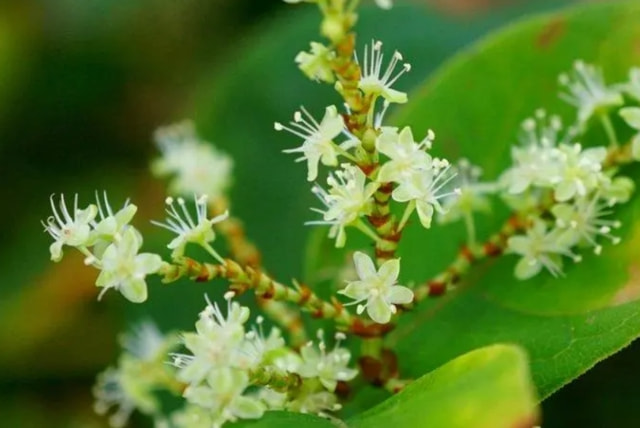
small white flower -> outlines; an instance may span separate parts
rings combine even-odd
[[[590,198],[582,198],[577,200],[571,204],[556,204],[551,210],[556,219],[556,225],[562,231],[558,237],[558,241],[563,245],[572,246],[580,243],[584,243],[594,248],[594,254],[600,254],[602,250],[602,246],[596,241],[599,236],[605,237],[615,244],[620,243],[620,238],[612,235],[611,231],[620,227],[621,223],[616,220],[609,220],[601,218],[612,214],[612,211],[597,195]]]
[[[242,352],[247,358],[247,365],[254,367],[261,365],[274,365],[280,368],[279,364],[281,359],[286,359],[288,352],[285,347],[285,342],[278,328],[272,328],[268,335],[264,335],[263,326],[263,316],[258,316],[256,322],[257,325],[252,328],[252,330],[246,333]]]
[[[221,197],[230,185],[233,163],[230,157],[219,151],[212,145],[203,141],[197,136],[193,123],[188,120],[177,124],[159,128],[154,135],[157,144],[163,156],[152,163],[152,171],[159,176],[174,176],[169,186],[170,193],[186,196],[194,194],[206,194],[213,199]]]
[[[117,409],[109,418],[109,424],[111,427],[118,428],[125,426],[132,413],[138,406],[127,387],[127,383],[121,371],[112,367],[107,369],[98,375],[96,383],[93,389],[93,394],[95,398],[94,408],[95,412],[101,415],[105,415],[111,408]]]
[[[444,213],[440,215],[439,221],[445,223],[457,221],[469,214],[473,212],[490,212],[491,205],[487,195],[496,191],[496,185],[489,183],[483,183],[478,181],[483,171],[477,166],[470,164],[468,160],[463,158],[459,160],[455,168],[456,178],[451,182],[451,187],[459,189],[459,191],[444,199],[442,204]]]
[[[373,207],[372,197],[379,185],[373,182],[367,183],[365,174],[357,167],[347,164],[343,164],[342,169],[328,177],[327,182],[330,188],[328,192],[316,185],[312,190],[326,207],[325,211],[318,209],[312,209],[323,215],[323,220],[306,222],[306,224],[315,225],[331,225],[329,237],[336,238],[336,247],[343,247],[346,241],[345,227],[355,224],[363,216],[370,214]]]
[[[559,78],[559,83],[568,91],[560,94],[561,98],[578,109],[578,122],[579,126],[583,126],[592,117],[597,114],[604,114],[611,108],[623,104],[623,99],[619,90],[612,87],[607,86],[604,81],[601,70],[580,60],[574,62],[574,67],[570,74],[561,74]]]
[[[335,57],[335,53],[328,47],[316,42],[311,42],[310,52],[301,51],[295,58],[295,61],[302,72],[311,79],[331,83],[335,82],[335,77],[332,69],[331,60]]]
[[[294,135],[303,139],[303,144],[299,147],[292,149],[284,150],[285,153],[302,153],[302,156],[296,159],[296,161],[307,161],[308,171],[307,180],[312,181],[317,178],[318,170],[318,163],[321,162],[327,166],[337,166],[338,147],[333,140],[345,131],[344,121],[342,117],[338,112],[336,106],[330,106],[326,108],[324,116],[320,124],[313,118],[303,106],[300,111],[297,111],[294,115],[294,120],[290,122],[290,126],[285,126],[279,123],[275,123],[275,129],[279,131],[286,130]]]
[[[130,355],[142,361],[151,361],[161,359],[164,361],[168,348],[172,346],[173,340],[163,334],[158,328],[156,324],[151,321],[147,320],[137,324],[128,332],[120,337],[120,342],[124,350]]]
[[[631,151],[632,157],[636,160],[640,160],[640,108],[636,107],[626,107],[621,109],[619,113],[629,126],[638,131],[638,133],[633,137],[631,145]],[[639,75],[638,79],[640,80],[640,69],[637,69]],[[638,90],[640,91],[640,87]]]
[[[231,422],[241,419],[259,419],[267,408],[258,398],[243,395],[249,384],[249,375],[244,371],[231,368],[222,368],[210,373],[207,377],[207,384],[187,387],[183,395],[189,403],[208,409],[217,416],[214,427],[220,426],[227,421]]]
[[[390,87],[405,73],[411,70],[411,66],[407,63],[403,63],[400,71],[394,74],[397,66],[403,59],[402,55],[397,51],[394,52],[392,59],[384,72],[382,68],[383,55],[382,50],[382,42],[378,41],[372,41],[371,45],[364,48],[364,59],[362,65],[355,54],[355,61],[360,65],[361,71],[361,77],[357,87],[366,94],[374,97],[381,96],[390,103],[407,103],[407,94],[393,89]]]
[[[195,325],[197,331],[183,334],[183,344],[192,354],[172,354],[173,364],[180,369],[178,375],[179,379],[192,385],[196,385],[204,381],[210,373],[218,369],[228,367],[245,368],[248,360],[245,355],[243,359],[243,345],[245,338],[245,330],[244,325],[250,314],[249,309],[231,301],[234,293],[229,293],[224,297],[227,301],[227,314],[225,318],[218,305],[207,300],[207,305],[200,315]]]
[[[129,225],[138,208],[127,200],[122,208],[118,211],[114,213],[108,200],[106,192],[103,193],[103,202],[96,193],[96,199],[98,211],[98,220],[92,220],[91,224],[93,229],[90,236],[88,245],[93,246],[93,255],[99,259],[108,245],[113,242],[120,239],[123,231]]]
[[[522,257],[515,267],[515,275],[517,279],[524,280],[532,277],[540,272],[544,267],[554,276],[562,275],[562,255],[568,256],[576,262],[581,261],[580,257],[570,251],[569,247],[558,240],[558,230],[554,228],[551,232],[547,231],[547,226],[543,220],[539,219],[535,219],[531,228],[527,230],[526,235],[520,235],[509,238],[508,243],[508,249],[513,253],[521,255]]]
[[[319,342],[317,349],[313,342],[310,342],[301,348],[300,352],[302,357],[303,363],[296,371],[299,375],[305,378],[318,378],[324,387],[331,392],[335,390],[338,381],[348,381],[353,379],[357,375],[358,371],[347,367],[351,356],[350,352],[346,349],[340,347],[340,342],[345,338],[341,332],[336,335],[336,344],[332,350],[327,352],[321,329],[318,336]]]
[[[193,243],[198,244],[206,250],[221,263],[224,263],[224,259],[211,247],[210,242],[214,241],[215,235],[212,226],[227,219],[229,215],[227,212],[213,218],[209,219],[207,215],[207,196],[203,195],[195,200],[196,212],[196,217],[195,221],[187,209],[185,200],[181,198],[176,199],[181,211],[176,210],[173,198],[169,197],[165,200],[168,207],[166,211],[169,216],[164,223],[152,221],[153,224],[166,229],[178,235],[168,244],[168,248],[172,250],[172,258],[178,258],[183,256],[187,243]]]
[[[350,281],[340,293],[354,300],[351,304],[358,304],[357,311],[360,315],[365,309],[372,320],[381,324],[385,324],[389,322],[392,314],[396,312],[396,305],[410,303],[413,299],[412,289],[396,284],[400,269],[400,259],[394,259],[384,262],[377,272],[371,257],[361,252],[355,252],[354,257],[354,263],[359,279],[355,281]]]
[[[522,145],[513,147],[511,151],[513,166],[503,173],[499,181],[511,195],[521,194],[532,186],[551,187],[551,177],[558,175],[558,164],[555,154],[557,144],[564,141],[559,135],[562,125],[560,118],[556,116],[548,116],[544,110],[538,109],[533,117],[529,117],[522,122],[519,140]]]
[[[114,427],[120,427],[125,425],[131,413],[136,409],[146,414],[155,414],[159,409],[159,403],[155,395],[156,390],[164,384],[170,375],[166,370],[165,356],[176,343],[174,335],[163,336],[152,322],[147,321],[135,327],[132,332],[125,335],[122,340],[126,351],[121,355],[117,368],[109,368],[99,375],[93,391],[96,400],[94,406],[95,411],[100,414],[106,414],[113,406],[117,409],[109,418],[110,425]]]
[[[640,68],[636,67],[630,69],[629,74],[629,81],[619,86],[624,92],[638,101],[640,101]]]
[[[606,179],[602,173],[602,164],[608,154],[606,148],[602,147],[583,149],[580,144],[567,145],[563,144],[555,151],[555,155],[558,160],[558,168],[557,175],[550,178],[554,188],[554,195],[556,199],[561,202],[567,201],[575,196],[583,197],[595,189]]]
[[[376,140],[376,146],[379,151],[391,159],[384,163],[378,172],[377,181],[382,182],[396,182],[401,183],[409,177],[416,171],[430,169],[432,158],[425,151],[425,149],[430,149],[434,138],[434,133],[430,130],[425,139],[418,143],[414,141],[414,138],[410,127],[405,127],[398,133],[397,129],[385,127]]]
[[[133,227],[129,226],[122,234],[122,238],[107,247],[98,265],[101,272],[96,281],[97,286],[103,288],[99,298],[109,289],[114,288],[120,292],[129,300],[135,303],[139,303],[147,300],[147,289],[145,277],[158,271],[162,265],[162,260],[159,255],[148,253],[137,254],[142,244],[142,240],[139,234]]]
[[[62,248],[65,245],[78,248],[86,246],[89,242],[91,229],[90,224],[97,214],[98,211],[96,206],[91,204],[85,209],[78,209],[78,197],[76,193],[74,198],[73,215],[69,213],[64,199],[64,195],[60,195],[59,212],[54,201],[54,195],[51,195],[50,200],[53,215],[48,218],[46,222],[41,222],[45,229],[54,239],[54,243],[50,246],[51,260],[56,262],[60,261],[63,255]]]
[[[455,178],[455,174],[450,170],[450,166],[447,160],[434,159],[430,169],[415,171],[392,192],[392,198],[398,202],[409,202],[410,204],[405,212],[402,225],[414,208],[417,212],[422,226],[430,229],[434,211],[444,215],[445,211],[440,201],[442,201],[459,194],[460,189],[456,188],[452,190],[448,189],[447,185]]]

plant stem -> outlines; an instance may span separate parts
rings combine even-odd
[[[609,140],[611,148],[617,148],[619,144],[615,130],[613,126],[610,118],[608,114],[604,112],[599,114],[600,120]]]

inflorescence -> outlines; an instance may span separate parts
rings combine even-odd
[[[540,109],[522,123],[518,144],[511,149],[511,165],[490,181],[481,181],[482,170],[463,157],[454,162],[431,153],[437,137],[430,129],[425,136],[416,136],[410,127],[398,128],[384,124],[389,105],[407,103],[408,95],[394,86],[411,67],[396,50],[386,62],[383,43],[374,39],[357,54],[352,43],[356,0],[286,0],[290,3],[316,3],[323,15],[322,34],[330,40],[327,45],[312,41],[309,52],[299,52],[294,61],[310,79],[331,84],[344,99],[344,106],[327,106],[320,120],[302,106],[288,124],[275,123],[275,130],[288,132],[300,141],[298,146],[284,150],[306,164],[307,178],[321,205],[309,225],[328,226],[328,234],[338,248],[347,245],[347,235],[356,230],[372,240],[376,253],[353,252],[353,278],[329,301],[322,300],[307,284],[281,285],[262,272],[253,258],[234,257],[234,248],[252,248],[237,231],[238,221],[230,217],[225,194],[231,182],[232,158],[199,138],[191,121],[158,129],[154,137],[162,154],[151,166],[157,176],[170,177],[165,220],[151,222],[175,235],[167,246],[172,251],[166,262],[160,254],[140,253],[143,241],[141,232],[131,224],[138,207],[128,201],[118,210],[113,210],[105,192],[89,205],[80,205],[76,194],[70,207],[63,195],[51,197],[52,215],[42,224],[54,241],[50,248],[52,261],[61,261],[64,247],[79,249],[86,264],[100,270],[96,283],[101,296],[112,288],[134,303],[147,300],[147,277],[157,275],[167,282],[187,276],[202,282],[219,277],[229,281],[229,290],[224,294],[225,310],[208,298],[192,332],[163,335],[151,322],[144,322],[123,340],[125,351],[117,365],[100,374],[95,389],[96,411],[103,414],[114,408],[110,421],[113,426],[123,426],[134,409],[151,416],[159,426],[218,427],[230,420],[259,418],[267,410],[282,410],[329,415],[340,409],[339,390],[361,372],[351,365],[351,351],[343,346],[348,332],[365,338],[382,336],[403,309],[429,295],[399,283],[401,262],[394,254],[415,212],[419,226],[428,229],[439,223],[462,222],[469,235],[462,263],[481,251],[474,223],[475,213],[490,212],[497,199],[503,201],[519,221],[504,238],[504,250],[519,257],[515,265],[515,277],[524,280],[547,271],[554,276],[563,275],[565,261],[580,262],[586,249],[598,255],[621,240],[615,233],[622,223],[615,217],[615,206],[627,202],[635,188],[632,180],[620,175],[614,160],[640,161],[640,69],[632,69],[628,81],[608,86],[599,68],[577,60],[571,72],[560,75],[561,97],[576,108],[575,122],[566,128],[560,118]],[[315,340],[299,346],[288,345],[280,329],[273,327],[267,333],[263,316],[250,323],[250,309],[234,300],[238,293],[253,289],[261,300],[294,306],[261,306],[284,325],[291,326],[290,337],[301,328],[300,310],[337,323],[332,347],[326,343],[322,329]],[[185,407],[167,416],[154,393],[162,388],[184,398]],[[602,126],[609,141],[598,147],[584,147],[580,140],[592,124]],[[617,112],[634,133],[630,143],[622,147],[609,118]],[[211,264],[197,262],[185,256],[189,244],[199,247],[211,256]],[[216,248],[216,232],[222,234],[232,254],[226,259]],[[391,1],[376,0],[379,7],[390,8]],[[348,311],[355,304],[355,315]]]

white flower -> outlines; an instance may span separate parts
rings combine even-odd
[[[63,255],[62,248],[65,245],[78,248],[86,246],[89,241],[91,229],[90,224],[97,214],[97,207],[92,204],[84,209],[78,209],[78,197],[76,193],[74,199],[73,216],[69,213],[64,199],[64,195],[60,195],[59,212],[54,201],[54,195],[51,195],[50,200],[53,215],[48,218],[46,222],[41,222],[45,229],[54,239],[54,243],[50,246],[51,260],[56,262],[60,261]]]
[[[123,337],[123,342],[126,352],[120,357],[118,368],[109,368],[99,375],[93,391],[96,400],[94,406],[95,411],[100,414],[106,414],[113,406],[117,409],[111,416],[109,420],[111,426],[118,427],[125,425],[131,413],[136,409],[146,414],[155,414],[159,409],[159,403],[155,395],[155,391],[163,386],[168,379],[170,375],[166,369],[165,359],[168,352],[176,343],[174,336],[163,336],[152,322],[147,321],[135,327],[133,331]]]
[[[108,289],[113,288],[119,291],[129,300],[136,303],[144,302],[147,297],[147,289],[145,279],[147,275],[157,272],[163,264],[162,260],[159,255],[148,253],[137,254],[142,244],[142,240],[139,234],[133,227],[129,226],[122,234],[122,238],[107,247],[98,264],[101,272],[96,281],[96,286],[104,288],[99,297],[101,297]]]
[[[310,52],[301,51],[295,58],[295,61],[302,72],[311,79],[331,83],[335,82],[335,78],[331,64],[331,60],[335,57],[335,53],[328,47],[316,42],[310,42],[311,47]]]
[[[550,177],[554,187],[554,195],[557,201],[563,202],[568,200],[575,196],[583,197],[595,189],[606,179],[602,172],[602,164],[608,154],[606,148],[602,147],[583,149],[580,144],[567,145],[563,144],[554,152],[559,164],[557,175]]]
[[[580,257],[571,252],[567,245],[558,241],[558,231],[555,229],[550,232],[547,231],[547,226],[543,220],[539,219],[535,219],[531,228],[527,230],[526,235],[522,235],[514,236],[508,239],[508,249],[513,253],[521,255],[522,257],[515,267],[515,274],[516,278],[523,280],[533,277],[540,272],[544,267],[554,276],[562,275],[562,263],[561,254],[571,258],[576,262],[581,261]]]
[[[424,150],[430,148],[435,135],[430,130],[424,140],[419,143],[414,141],[413,135],[410,127],[405,127],[398,133],[397,129],[385,127],[376,140],[376,146],[379,151],[389,157],[390,159],[382,165],[377,177],[377,181],[382,182],[396,182],[400,183],[407,179],[414,171],[429,169],[431,165],[432,158]]]
[[[450,166],[447,160],[434,159],[431,168],[422,171],[415,171],[392,192],[392,198],[398,202],[410,202],[400,223],[403,225],[413,210],[417,211],[422,226],[430,229],[434,210],[443,215],[445,211],[441,204],[441,200],[446,199],[458,194],[460,191],[457,187],[451,191],[447,189],[448,183],[455,178],[455,174],[450,171]]]
[[[612,211],[597,195],[590,198],[582,198],[575,201],[571,204],[558,204],[552,207],[551,211],[555,217],[557,227],[562,231],[558,237],[558,241],[563,245],[572,246],[581,243],[594,247],[594,254],[601,254],[602,247],[597,241],[598,236],[602,236],[610,240],[615,244],[620,243],[620,238],[612,235],[611,234],[612,229],[620,228],[621,224],[618,220],[607,220],[602,217],[612,214]]]
[[[640,108],[636,107],[626,107],[621,109],[619,113],[629,126],[638,131],[638,133],[633,137],[631,145],[631,151],[632,157],[636,160],[640,160]],[[639,76],[638,75],[639,82],[640,80],[640,69],[637,69]],[[640,92],[640,88],[638,89]],[[640,100],[640,93],[639,98]]]
[[[195,386],[205,380],[210,373],[218,369],[227,367],[246,368],[251,357],[243,356],[242,348],[245,337],[244,325],[250,314],[249,309],[231,301],[234,294],[232,292],[225,295],[227,302],[227,314],[225,318],[217,304],[213,304],[207,299],[207,306],[200,314],[199,319],[196,323],[196,332],[185,333],[182,341],[191,354],[172,354],[173,364],[179,368],[178,378]]]
[[[357,311],[360,315],[365,309],[372,320],[381,324],[385,324],[389,322],[392,314],[396,312],[396,305],[410,303],[413,299],[413,292],[409,288],[396,284],[400,269],[400,259],[394,259],[384,262],[377,272],[371,257],[361,252],[355,252],[354,257],[354,263],[359,279],[355,281],[350,281],[340,293],[354,300],[351,304],[358,304]]]
[[[160,359],[164,361],[166,354],[173,344],[173,339],[164,335],[152,321],[147,320],[137,324],[126,334],[121,337],[120,342],[126,352],[137,359],[144,361],[151,361]]]
[[[397,51],[394,52],[392,59],[384,72],[382,69],[382,63],[384,55],[382,53],[382,42],[378,41],[372,41],[371,45],[364,48],[364,59],[361,65],[356,54],[355,59],[361,69],[361,77],[357,87],[366,94],[374,97],[381,96],[390,103],[407,103],[407,94],[393,89],[390,87],[406,72],[410,71],[411,67],[409,63],[403,63],[400,71],[394,74],[396,67],[403,59],[402,55]]]
[[[163,156],[152,163],[152,171],[159,176],[173,175],[173,179],[170,183],[169,190],[172,194],[187,196],[194,194],[208,194],[213,200],[222,196],[230,184],[233,164],[231,158],[220,152],[212,145],[199,139],[195,131],[193,123],[188,121],[160,128],[155,133],[155,140]]]
[[[119,211],[114,213],[108,200],[106,192],[103,193],[103,202],[96,193],[96,199],[98,211],[98,221],[92,220],[91,224],[93,229],[90,236],[88,245],[93,246],[93,253],[95,257],[100,258],[109,244],[121,238],[123,231],[128,225],[137,211],[137,207],[127,201]]]
[[[511,153],[513,162],[513,166],[503,173],[499,181],[501,185],[507,188],[508,193],[515,195],[523,193],[531,186],[551,187],[551,177],[558,175],[558,164],[555,149],[558,143],[565,141],[558,136],[562,128],[562,124],[558,116],[548,116],[544,110],[538,109],[533,117],[529,117],[522,122],[519,139],[521,146],[512,147]]]
[[[211,219],[207,218],[207,196],[203,195],[195,200],[196,212],[196,219],[194,220],[186,207],[186,203],[184,199],[178,197],[177,202],[180,208],[181,213],[175,207],[173,198],[169,197],[165,200],[168,207],[166,211],[169,216],[165,223],[152,221],[153,224],[166,229],[179,235],[168,244],[168,248],[172,250],[172,258],[178,258],[183,256],[187,243],[193,243],[198,244],[206,250],[221,263],[224,263],[224,259],[211,247],[210,242],[214,241],[215,235],[213,229],[213,225],[221,222],[228,218],[228,211]]]
[[[601,71],[592,65],[586,64],[583,61],[579,60],[574,63],[574,67],[570,74],[561,74],[559,78],[559,83],[568,91],[560,94],[561,98],[578,109],[578,123],[581,127],[593,116],[599,114],[603,114],[611,108],[621,105],[623,101],[620,91],[612,87],[608,87],[605,83]]]
[[[455,168],[456,177],[451,183],[451,187],[459,189],[459,191],[444,199],[442,206],[443,206],[444,213],[440,215],[439,221],[445,223],[457,221],[474,211],[478,211],[488,213],[491,209],[491,205],[489,200],[486,195],[494,192],[496,188],[495,184],[477,182],[482,173],[480,168],[474,165],[470,164],[468,160],[463,158],[459,160]]]
[[[285,342],[278,328],[272,328],[268,335],[264,335],[263,326],[264,319],[261,315],[256,318],[256,325],[250,331],[245,334],[245,341],[242,347],[242,353],[249,358],[248,365],[255,367],[268,364],[276,366],[280,369],[286,369],[286,367],[281,367],[279,363],[281,359],[286,359],[289,351],[285,346]]]
[[[357,375],[358,371],[347,367],[351,356],[350,352],[346,349],[340,347],[340,342],[345,339],[344,334],[340,333],[336,334],[336,344],[330,352],[326,352],[326,345],[323,339],[323,334],[321,329],[319,332],[319,343],[317,348],[311,341],[302,347],[300,351],[302,357],[303,363],[296,371],[299,375],[305,378],[318,378],[324,387],[331,392],[335,390],[338,381],[348,381],[353,379]]]
[[[115,428],[124,427],[130,416],[139,405],[129,391],[127,379],[124,378],[123,374],[120,370],[113,368],[109,368],[98,375],[96,383],[93,389],[93,393],[95,397],[94,409],[97,414],[104,415],[113,407],[117,409],[109,418],[109,425]],[[155,402],[150,408],[155,408]]]
[[[327,166],[336,166],[338,162],[337,159],[337,146],[333,140],[341,134],[345,128],[343,117],[338,112],[336,106],[330,106],[326,108],[324,116],[320,124],[313,118],[303,106],[300,111],[297,111],[294,115],[294,120],[290,122],[290,126],[285,126],[279,123],[275,123],[275,129],[279,131],[286,130],[294,135],[303,139],[303,144],[299,147],[292,149],[284,150],[285,153],[302,153],[302,156],[296,159],[296,161],[307,161],[308,171],[307,180],[312,181],[317,178],[318,168],[318,164],[320,161]]]
[[[217,416],[213,426],[219,426],[228,421],[235,421],[239,419],[259,419],[267,408],[258,398],[243,395],[249,384],[249,377],[247,373],[241,370],[230,368],[222,368],[208,374],[206,384],[196,386],[192,385],[187,387],[183,395],[189,403],[208,409]]]
[[[630,96],[634,98],[638,101],[640,101],[640,68],[635,67],[630,69],[629,74],[629,81],[619,86],[622,90]]]
[[[378,187],[377,183],[366,183],[366,175],[358,168],[348,164],[343,164],[342,169],[328,177],[327,182],[330,187],[328,192],[316,185],[312,190],[326,207],[325,211],[317,209],[312,209],[323,215],[323,220],[307,222],[306,224],[331,225],[329,237],[336,238],[336,247],[344,246],[346,239],[345,228],[357,222],[361,216],[370,215],[373,205],[372,197]]]

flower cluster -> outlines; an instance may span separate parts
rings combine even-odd
[[[194,194],[205,194],[214,199],[221,197],[229,186],[231,182],[231,173],[233,165],[231,158],[218,150],[212,145],[200,139],[196,133],[193,123],[189,121],[185,121],[172,125],[159,128],[155,134],[155,141],[163,155],[152,163],[152,171],[158,176],[171,176],[172,180],[169,185],[169,193],[177,195],[190,196]]]
[[[633,98],[637,84],[637,70],[631,70],[629,83],[606,86],[601,71],[592,66],[577,60],[572,75],[561,75],[560,82],[569,92],[560,95],[578,109],[576,129],[580,131],[593,116],[599,118],[609,139],[609,146],[584,148],[576,139],[580,133],[568,132],[561,136],[562,125],[558,117],[549,116],[542,110],[523,122],[521,144],[512,150],[513,165],[500,178],[504,199],[517,211],[530,214],[530,226],[524,234],[512,237],[508,240],[509,251],[522,256],[515,269],[516,278],[529,279],[545,268],[554,275],[562,275],[563,257],[579,262],[582,258],[575,248],[590,247],[596,255],[602,252],[602,238],[616,244],[620,239],[612,233],[622,225],[618,220],[608,218],[613,214],[612,206],[628,201],[634,189],[634,182],[626,177],[613,175],[614,171],[604,170],[610,147],[615,148],[619,145],[609,117],[610,111],[623,105],[625,92]],[[636,107],[625,107],[618,112],[632,128],[640,130],[640,109]],[[632,139],[632,157],[640,160],[640,135]],[[546,210],[548,215],[540,216]]]
[[[146,276],[157,272],[163,263],[159,255],[148,253],[139,253],[143,241],[140,232],[129,224],[138,209],[135,205],[127,203],[117,212],[113,211],[105,193],[102,199],[96,194],[96,204],[91,204],[83,209],[79,208],[77,194],[74,198],[73,209],[70,213],[62,194],[56,207],[55,196],[50,197],[53,215],[43,222],[45,229],[55,240],[50,249],[52,261],[60,261],[63,255],[62,248],[67,246],[76,248],[86,256],[85,263],[101,270],[95,284],[101,289],[100,298],[108,289],[115,289],[122,293],[128,300],[139,303],[145,301],[147,296]]]
[[[338,345],[344,336],[340,334],[334,349],[328,352],[322,338],[317,348],[312,342],[304,346],[299,354],[286,346],[280,332],[274,328],[267,337],[263,332],[261,316],[257,320],[257,325],[247,332],[245,325],[249,317],[249,309],[231,301],[235,293],[231,292],[224,295],[227,302],[227,315],[223,315],[218,305],[210,302],[201,313],[194,332],[183,334],[183,343],[189,353],[172,353],[173,364],[178,368],[177,379],[186,384],[183,395],[189,405],[174,415],[173,419],[178,426],[193,426],[187,421],[206,420],[206,426],[219,426],[227,421],[258,418],[268,409],[283,409],[315,413],[337,410],[337,400],[333,394],[339,381],[352,380],[358,372],[347,367],[351,353]],[[294,387],[296,394],[289,389]]]
[[[369,46],[365,46],[362,63],[355,56],[355,62],[362,68],[358,88],[370,106],[367,116],[368,131],[358,137],[347,128],[343,115],[339,113],[336,106],[327,106],[323,119],[319,122],[304,108],[294,114],[294,118],[289,125],[275,123],[275,130],[284,130],[303,140],[302,146],[284,151],[288,153],[300,153],[299,161],[306,161],[309,181],[317,180],[319,163],[336,170],[328,174],[326,189],[316,184],[312,190],[324,205],[324,209],[313,209],[322,215],[323,219],[306,223],[330,226],[329,236],[336,239],[336,246],[341,247],[346,243],[346,227],[355,227],[376,240],[375,234],[362,219],[373,214],[375,207],[375,194],[381,186],[391,184],[395,186],[391,196],[394,201],[406,205],[403,218],[398,228],[402,229],[413,211],[417,211],[420,222],[425,228],[430,228],[434,212],[445,214],[441,201],[453,202],[459,190],[448,185],[456,175],[447,160],[433,157],[428,153],[435,138],[433,131],[429,131],[423,140],[416,141],[409,126],[401,129],[381,125],[390,103],[403,103],[407,101],[407,94],[391,87],[403,73],[410,70],[410,64],[404,63],[398,73],[396,69],[403,56],[396,50],[385,70],[383,66],[382,42],[373,41]],[[371,151],[384,157],[378,168],[370,168]],[[376,114],[377,98],[383,98],[382,109]]]
[[[155,395],[155,391],[161,388],[173,389],[177,386],[172,373],[166,363],[167,354],[177,345],[177,335],[163,335],[153,323],[148,320],[136,326],[129,334],[123,336],[121,341],[125,352],[121,355],[117,367],[110,367],[99,375],[93,390],[95,401],[94,407],[97,413],[106,414],[110,409],[115,408],[115,412],[110,416],[109,422],[112,427],[121,427],[125,425],[134,409],[153,417],[159,417],[161,413],[161,407],[158,399]]]

